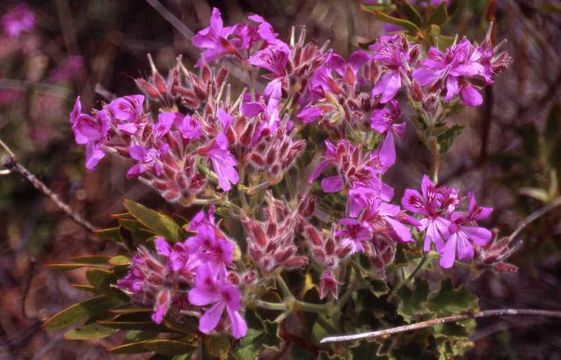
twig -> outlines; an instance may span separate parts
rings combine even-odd
[[[175,28],[183,35],[187,38],[190,38],[194,36],[194,32],[190,29],[179,19],[157,0],[146,0],[149,5],[151,6]]]
[[[533,309],[494,309],[490,310],[479,311],[474,313],[454,315],[420,322],[377,331],[341,336],[332,336],[324,338],[320,341],[321,344],[339,342],[345,342],[368,338],[372,338],[399,333],[412,331],[435,326],[441,324],[461,321],[471,319],[499,316],[518,316],[523,315],[552,317],[561,318],[561,311],[556,311]]]
[[[59,196],[55,193],[25,167],[17,161],[14,152],[0,139],[0,146],[8,153],[3,162],[3,167],[7,170],[18,173],[27,180],[38,190],[50,199],[57,207],[63,211],[74,221],[92,233],[96,232],[96,227],[75,212],[65,203],[61,200]]]

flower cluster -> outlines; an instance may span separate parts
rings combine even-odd
[[[159,236],[154,241],[156,254],[140,247],[126,276],[117,283],[137,304],[154,308],[152,319],[160,324],[166,315],[176,319],[186,314],[198,316],[201,333],[229,330],[236,339],[245,335],[248,328],[242,315],[244,307],[262,305],[271,310],[291,310],[282,303],[271,304],[257,299],[270,290],[269,281],[282,282],[282,271],[308,270],[316,276],[320,299],[330,302],[337,298],[356,253],[369,260],[376,277],[385,279],[385,267],[393,262],[397,247],[403,244],[413,247],[418,233],[411,231],[415,226],[424,236],[424,250],[428,252],[434,243],[443,268],[451,268],[455,260],[471,260],[476,250],[490,242],[492,232],[476,224],[490,215],[491,209],[478,207],[472,194],[463,197],[458,190],[434,184],[425,176],[421,193],[408,188],[400,204],[395,203],[393,187],[386,183],[385,175],[396,162],[396,145],[406,133],[399,102],[401,93],[434,124],[442,121],[436,115],[456,101],[472,107],[481,104],[480,86],[492,84],[496,76],[508,65],[510,58],[492,47],[488,37],[480,46],[464,39],[443,50],[432,48],[426,53],[403,34],[383,35],[366,50],[355,51],[346,59],[324,46],[318,46],[293,33],[288,44],[279,39],[272,26],[259,16],[250,16],[247,23],[225,26],[219,10],[213,9],[210,25],[193,36],[193,45],[202,51],[196,73],[186,69],[179,56],[176,66],[164,78],[150,60],[152,75],[135,81],[142,93],[112,99],[90,113],[83,113],[79,97],[69,118],[77,143],[86,147],[86,169],[93,170],[108,153],[127,158],[132,163],[126,174],[156,189],[166,200],[186,206],[216,204],[231,227],[224,227],[238,242],[231,241],[215,220],[214,209],[200,211],[185,229],[195,235],[172,245]],[[230,69],[246,86],[235,96],[228,80]],[[284,288],[285,301],[300,305]],[[460,211],[460,203],[468,201],[467,211]]]
[[[463,197],[458,189],[442,186],[438,187],[433,184],[428,177],[424,175],[421,186],[421,193],[412,189],[406,189],[402,199],[402,208],[420,216],[418,229],[424,232],[424,251],[429,252],[433,243],[440,256],[440,265],[444,268],[452,268],[455,259],[466,261],[473,259],[475,250],[488,244],[492,238],[491,231],[478,225],[477,221],[483,220],[491,216],[492,208],[479,207],[472,192]],[[468,201],[467,211],[458,211],[461,203]]]
[[[246,334],[247,326],[241,314],[241,294],[237,287],[230,280],[229,269],[233,264],[234,245],[223,233],[214,221],[214,214],[212,208],[208,214],[202,211],[193,218],[187,230],[196,234],[182,242],[171,245],[162,237],[156,237],[154,243],[158,256],[154,256],[146,248],[140,248],[137,255],[133,258],[128,274],[118,282],[117,286],[130,294],[133,301],[145,306],[153,306],[154,310],[152,320],[156,323],[161,323],[168,312],[172,309],[176,317],[180,316],[180,310],[187,310],[204,312],[199,321],[199,330],[204,333],[210,333],[218,327],[223,328],[230,326],[233,337],[240,338]],[[226,311],[229,322],[224,321],[223,313]],[[202,306],[206,310],[199,310]]]

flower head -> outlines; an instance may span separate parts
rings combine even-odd
[[[247,332],[247,325],[240,313],[241,307],[241,296],[239,290],[226,279],[226,273],[222,270],[213,268],[208,264],[204,264],[198,267],[195,280],[195,287],[190,290],[188,294],[188,298],[190,303],[197,306],[210,306],[204,313],[199,320],[199,330],[206,334],[211,333],[218,325],[226,311],[230,323],[232,335],[236,338],[242,338]]]
[[[1,22],[4,32],[7,36],[12,38],[16,38],[25,32],[31,31],[35,25],[35,14],[26,4],[20,4],[13,7],[1,18]]]

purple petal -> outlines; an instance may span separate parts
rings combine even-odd
[[[171,251],[171,249],[167,241],[161,236],[156,236],[154,240],[156,250],[159,255],[165,256],[169,256]]]
[[[188,294],[188,298],[189,302],[193,305],[200,306],[205,306],[214,303],[218,302],[220,300],[220,296],[217,294],[206,290],[205,288],[195,287],[190,290]]]
[[[227,308],[228,315],[231,323],[232,329],[232,334],[234,338],[238,339],[245,336],[247,332],[247,324],[245,320],[238,311],[233,311],[229,309],[231,308]]]
[[[373,89],[372,94],[373,96],[382,95],[380,102],[382,103],[386,103],[393,99],[401,87],[401,77],[397,71],[391,71],[382,76],[382,77],[376,84]]]
[[[399,241],[404,243],[413,241],[410,230],[407,226],[396,220],[388,217],[384,217],[385,221],[388,222],[397,236]]]
[[[469,240],[478,245],[483,246],[487,245],[492,238],[492,232],[484,227],[468,226],[462,226],[461,231],[465,233]]]
[[[199,330],[204,333],[207,334],[213,331],[216,327],[221,318],[224,311],[226,305],[224,303],[220,302],[214,305],[204,313],[202,317],[199,320]]]
[[[468,240],[466,236],[466,235],[461,232],[459,232],[455,235],[457,235],[457,251],[458,259],[463,261],[467,261],[472,259],[474,255],[474,250],[473,246]]]
[[[447,269],[451,268],[454,263],[456,252],[456,235],[452,235],[448,240],[446,244],[440,253],[440,259],[439,263],[442,268]]]
[[[481,95],[475,87],[468,85],[462,87],[460,94],[461,98],[466,105],[471,107],[475,107],[479,106],[483,103],[483,99]]]
[[[344,182],[343,178],[340,176],[333,176],[322,179],[321,184],[322,190],[327,193],[331,193],[338,192],[343,188]]]
[[[151,318],[156,324],[160,324],[163,320],[163,319],[169,308],[171,303],[171,294],[169,289],[163,289],[157,294],[155,308]]]

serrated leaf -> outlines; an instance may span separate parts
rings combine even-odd
[[[379,297],[388,293],[389,292],[389,288],[386,282],[382,280],[373,280],[371,281],[370,282],[371,288],[373,292],[376,297]]]
[[[116,354],[130,354],[150,352],[153,351],[161,354],[174,356],[175,355],[181,355],[193,352],[196,348],[189,344],[174,340],[160,339],[148,340],[126,344],[108,349],[109,352]]]
[[[150,209],[134,201],[126,199],[123,204],[131,214],[133,216],[141,223],[156,234],[165,237],[167,241],[174,242],[180,241],[180,233],[181,229],[179,225],[173,221],[170,217]]]
[[[101,315],[107,312],[109,308],[123,305],[122,301],[113,297],[103,296],[99,296],[87,300],[81,303],[74,304],[54,315],[43,323],[43,328],[48,331],[55,330],[59,330],[82,321],[85,321],[95,316]]]
[[[403,318],[405,322],[409,323],[415,320],[419,316],[430,314],[426,306],[426,302],[429,294],[429,287],[427,282],[420,279],[416,279],[413,285],[413,291],[404,286],[396,292],[399,297],[399,303],[397,309],[397,313]]]
[[[442,154],[446,153],[452,146],[455,139],[462,131],[465,127],[458,125],[453,125],[452,127],[445,129],[441,134],[437,136],[437,140],[439,145],[439,152]]]
[[[448,21],[448,15],[447,6],[446,2],[443,2],[433,11],[429,18],[429,24],[435,24],[440,26],[444,24]]]
[[[394,24],[402,27],[409,31],[412,35],[415,35],[421,31],[419,27],[413,23],[409,21],[391,16],[381,11],[374,11],[375,16],[377,19],[382,21],[388,23]]]
[[[476,311],[478,308],[478,298],[464,287],[460,287],[454,290],[451,280],[449,279],[443,282],[440,291],[439,291],[431,296],[428,301],[428,308],[438,314],[438,316],[445,316],[470,311]]]
[[[65,339],[70,340],[88,340],[99,339],[104,338],[113,334],[119,330],[113,328],[107,327],[96,323],[92,323],[83,326],[77,329],[71,330],[67,332],[64,336]]]

